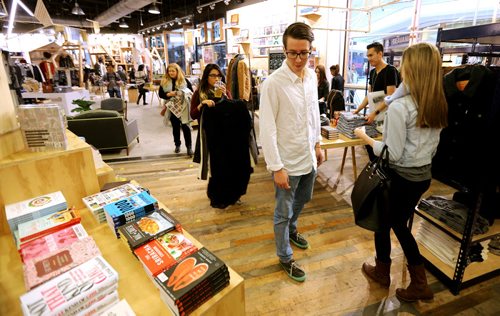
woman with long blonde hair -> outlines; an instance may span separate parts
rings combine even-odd
[[[186,79],[182,70],[179,65],[175,63],[172,63],[167,66],[167,71],[160,83],[160,89],[162,89],[159,94],[164,99],[169,100],[174,97],[180,97],[185,90],[188,89],[192,91],[191,83]],[[190,103],[186,103],[182,111],[178,116],[167,109],[165,115],[169,115],[172,127],[175,146],[174,153],[180,153],[181,140],[180,137],[180,130],[182,129],[187,150],[187,154],[191,156],[193,155],[190,123]]]
[[[401,70],[403,81],[397,92],[385,100],[389,105],[386,115],[382,142],[368,137],[362,128],[355,129],[355,134],[373,147],[374,153],[378,156],[386,144],[388,148],[391,183],[389,191],[389,212],[388,220],[391,226],[387,230],[375,233],[375,265],[364,263],[361,270],[371,279],[385,287],[389,287],[390,283],[391,250],[390,229],[394,231],[407,259],[411,282],[406,289],[400,288],[396,290],[396,296],[404,301],[428,300],[433,298],[433,293],[428,286],[423,261],[416,242],[407,224],[423,193],[429,188],[431,180],[431,162],[438,145],[441,130],[447,126],[447,115],[448,109],[443,88],[443,82],[441,66],[441,56],[436,46],[428,43],[419,43],[406,48],[403,53]]]

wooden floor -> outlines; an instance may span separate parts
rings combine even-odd
[[[262,160],[251,177],[247,193],[242,199],[243,204],[231,206],[225,210],[211,209],[206,193],[206,182],[197,179],[197,165],[186,158],[111,164],[119,177],[136,180],[151,191],[153,195],[166,204],[187,230],[241,275],[245,278],[246,310],[248,315],[454,315],[500,315],[500,276],[462,290],[457,297],[450,293],[445,286],[429,273],[428,279],[435,294],[434,302],[429,303],[401,304],[395,296],[395,288],[409,284],[408,275],[403,270],[403,255],[398,243],[393,238],[393,256],[392,281],[389,291],[366,280],[359,269],[364,261],[373,257],[373,237],[371,233],[354,225],[350,206],[345,198],[352,187],[352,168],[346,167],[346,172],[339,180],[338,188],[333,191],[327,185],[337,179],[339,162],[339,152],[329,151],[330,162],[322,168],[315,189],[313,200],[307,204],[299,220],[299,230],[308,240],[311,246],[306,251],[294,247],[294,257],[307,271],[307,280],[303,283],[292,281],[279,267],[275,251],[272,222],[274,203],[274,190],[270,176],[265,170]],[[446,194],[448,189],[434,182],[428,194]],[[358,166],[364,165],[364,153],[357,151]]]

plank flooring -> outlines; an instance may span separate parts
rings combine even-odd
[[[245,278],[246,315],[496,315],[500,314],[500,276],[462,290],[458,296],[451,294],[446,287],[428,272],[428,279],[435,294],[434,302],[427,303],[400,303],[395,296],[395,288],[409,284],[409,278],[404,266],[402,251],[397,240],[393,237],[393,262],[391,288],[386,290],[367,280],[360,271],[361,264],[374,256],[372,233],[355,226],[348,197],[352,188],[352,172],[349,158],[346,164],[346,172],[338,179],[341,151],[329,151],[329,162],[320,168],[319,176],[316,182],[313,200],[307,204],[299,220],[299,229],[312,245],[306,250],[294,248],[294,257],[307,271],[307,280],[301,284],[289,279],[279,266],[275,252],[272,220],[274,204],[274,191],[271,178],[265,169],[263,159],[256,167],[241,205],[233,205],[224,210],[211,208],[206,193],[207,182],[197,179],[198,166],[186,158],[111,164],[119,178],[133,179],[151,190],[152,194],[165,204],[188,231]],[[428,194],[448,194],[447,188],[434,181]],[[365,152],[357,148],[356,153],[359,168],[366,163]],[[330,189],[331,184],[338,180],[337,190]]]

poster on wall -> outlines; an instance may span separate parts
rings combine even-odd
[[[217,20],[212,23],[212,31],[213,36],[212,40],[213,42],[224,41],[224,31],[223,27],[224,23],[224,19],[222,18]]]
[[[200,33],[199,43],[201,44],[206,43],[208,39],[207,38],[207,23],[203,23],[198,26],[198,27],[200,30],[199,35]]]
[[[214,63],[214,54],[213,47],[211,46],[204,46],[202,52],[203,61],[205,65],[210,63]]]

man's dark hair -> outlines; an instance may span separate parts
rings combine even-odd
[[[377,42],[374,42],[368,45],[367,46],[367,50],[371,48],[373,48],[377,53],[382,52],[383,54],[384,49],[383,45],[381,43]]]
[[[283,35],[283,44],[286,49],[287,45],[287,38],[290,37],[296,39],[302,40],[303,39],[308,40],[310,44],[314,41],[314,35],[312,30],[311,27],[306,24],[302,22],[295,22],[287,27]]]

